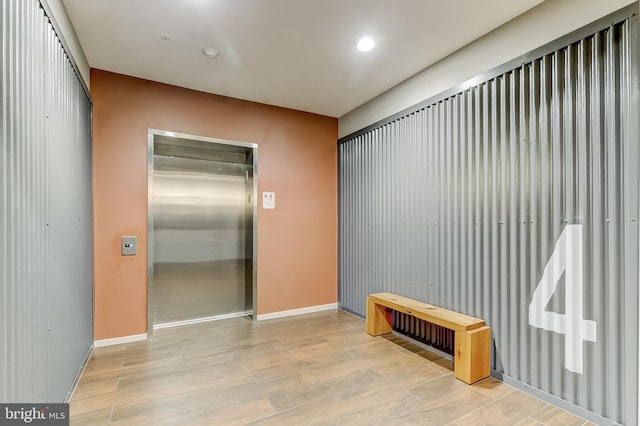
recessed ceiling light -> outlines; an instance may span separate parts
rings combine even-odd
[[[220,55],[219,51],[212,47],[207,47],[202,49],[202,53],[208,58],[211,59],[215,58]]]
[[[370,51],[375,45],[375,43],[372,38],[368,37],[364,37],[359,40],[359,41],[357,45],[358,50],[363,51]]]

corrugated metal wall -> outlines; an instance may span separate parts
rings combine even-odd
[[[638,115],[637,16],[421,109],[342,142],[339,148],[340,198],[340,306],[364,316],[366,294],[389,291],[485,319],[493,331],[492,369],[614,421],[637,425],[638,371]]]
[[[0,366],[0,402],[63,402],[92,344],[92,250],[91,195],[91,104],[38,0],[0,0],[0,31],[2,80],[0,86],[0,132],[2,139],[0,150]]]

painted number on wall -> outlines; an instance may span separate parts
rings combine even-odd
[[[583,267],[582,244],[582,225],[578,224],[566,225],[556,244],[553,252],[544,269],[543,274],[534,292],[529,309],[529,324],[534,327],[565,335],[565,367],[570,371],[583,374],[583,341],[596,342],[596,321],[583,319]],[[544,310],[554,295],[563,272],[565,276],[565,305],[564,314]]]

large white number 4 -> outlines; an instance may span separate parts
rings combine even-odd
[[[566,226],[556,244],[553,252],[545,267],[542,277],[535,290],[529,308],[529,324],[534,327],[565,335],[565,367],[570,371],[583,374],[583,341],[596,342],[596,321],[583,319],[583,267],[582,244],[582,224],[571,224]],[[544,310],[553,296],[564,271],[565,278],[565,313],[563,314]]]

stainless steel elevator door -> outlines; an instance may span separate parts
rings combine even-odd
[[[247,292],[250,287],[246,285],[247,248],[248,226],[248,193],[247,176],[251,175],[251,166],[245,164],[159,155],[153,155],[153,194],[152,198],[153,226],[153,325],[158,325],[247,312]]]

